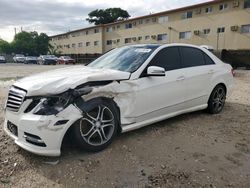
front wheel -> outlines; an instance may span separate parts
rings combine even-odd
[[[213,114],[217,114],[221,112],[225,104],[226,97],[226,93],[225,88],[221,85],[219,85],[215,87],[210,96],[208,103],[208,109],[209,113]]]
[[[100,151],[104,149],[110,144],[117,134],[118,126],[117,110],[116,109],[113,104],[106,101],[101,102],[103,103],[97,105],[91,110],[83,115],[83,116],[73,127],[73,131],[74,137],[77,143],[82,149],[95,152]]]

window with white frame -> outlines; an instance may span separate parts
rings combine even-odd
[[[242,25],[241,28],[241,33],[250,33],[250,24],[248,25]]]
[[[191,31],[188,31],[184,32],[180,32],[179,34],[179,38],[182,39],[190,39],[191,37]]]
[[[224,33],[225,31],[225,27],[221,27],[217,28],[217,33]]]
[[[157,36],[157,40],[160,41],[166,41],[167,39],[167,34],[158,34]]]
[[[129,29],[133,27],[133,24],[131,23],[126,23],[125,25],[125,29]]]
[[[150,36],[148,34],[146,37],[145,35],[145,40],[150,40]]]
[[[158,21],[160,24],[168,22],[168,16],[162,16],[158,18]]]
[[[181,19],[187,19],[192,18],[192,16],[193,12],[191,11],[186,12],[181,14]]]
[[[209,34],[211,30],[209,29],[203,29],[203,33],[206,35],[208,35]]]
[[[99,45],[99,41],[94,41],[94,46],[98,46]]]
[[[143,20],[141,20],[143,19],[139,20],[138,24],[139,22],[139,24],[143,24]]]
[[[106,30],[106,32],[112,32],[112,27],[107,27]]]
[[[125,38],[125,42],[124,40],[125,44],[127,43],[131,43],[132,41],[132,39],[130,38]]]
[[[75,48],[76,46],[76,44],[74,42],[72,45],[72,48]]]
[[[86,46],[90,46],[90,42],[86,42]]]
[[[112,40],[107,40],[106,43],[108,45],[112,45]]]
[[[205,9],[205,13],[207,13],[207,14],[212,12],[213,8],[212,7],[208,7]]]
[[[94,33],[99,33],[99,28],[95,28],[97,29],[94,29]]]
[[[219,5],[219,10],[222,11],[228,8],[228,4],[226,3],[222,4]]]
[[[78,42],[78,47],[82,47],[82,42],[80,42],[79,44]]]

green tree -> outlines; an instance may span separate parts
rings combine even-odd
[[[11,53],[11,48],[10,44],[6,41],[0,38],[0,53],[4,53],[7,54]]]
[[[38,34],[36,31],[30,32],[23,31],[15,35],[14,39],[10,44],[14,53],[20,53],[24,54],[33,55],[47,54],[47,53],[49,49],[49,37],[44,33]]]
[[[110,8],[106,9],[97,9],[93,11],[88,14],[89,18],[85,19],[90,23],[94,23],[95,25],[104,24],[112,23],[118,21],[125,20],[123,19],[128,19],[130,16],[127,11],[120,8]]]

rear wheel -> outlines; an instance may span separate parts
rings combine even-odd
[[[208,111],[212,114],[217,114],[221,112],[225,104],[226,96],[226,94],[225,87],[221,85],[219,85],[215,87],[210,96],[208,103]]]
[[[97,104],[93,109],[86,113],[84,115],[79,121],[78,123],[74,125],[73,130],[74,136],[77,143],[80,147],[81,148],[90,151],[99,151],[104,149],[110,144],[117,134],[118,124],[117,111],[113,104],[103,100],[102,104]]]

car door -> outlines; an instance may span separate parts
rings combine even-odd
[[[186,87],[184,83],[184,74],[181,68],[181,62],[180,55],[178,47],[168,47],[159,51],[153,58],[147,67],[151,66],[157,66],[165,68],[165,76],[147,76],[146,73],[147,68],[144,71],[139,79],[135,81],[138,86],[138,89],[136,93],[135,108],[134,115],[136,118],[136,122],[139,122],[158,117],[166,115],[180,110],[180,105],[183,101],[183,97],[186,91]]]
[[[187,92],[185,98],[185,102],[183,108],[191,108],[202,105],[206,104],[209,93],[208,94],[209,88],[209,84],[211,83],[212,75],[214,74],[216,65],[214,63],[203,51],[197,48],[191,47],[187,47],[182,46],[180,49],[182,60],[182,65],[185,71],[184,76],[185,74],[185,83],[187,87]]]

